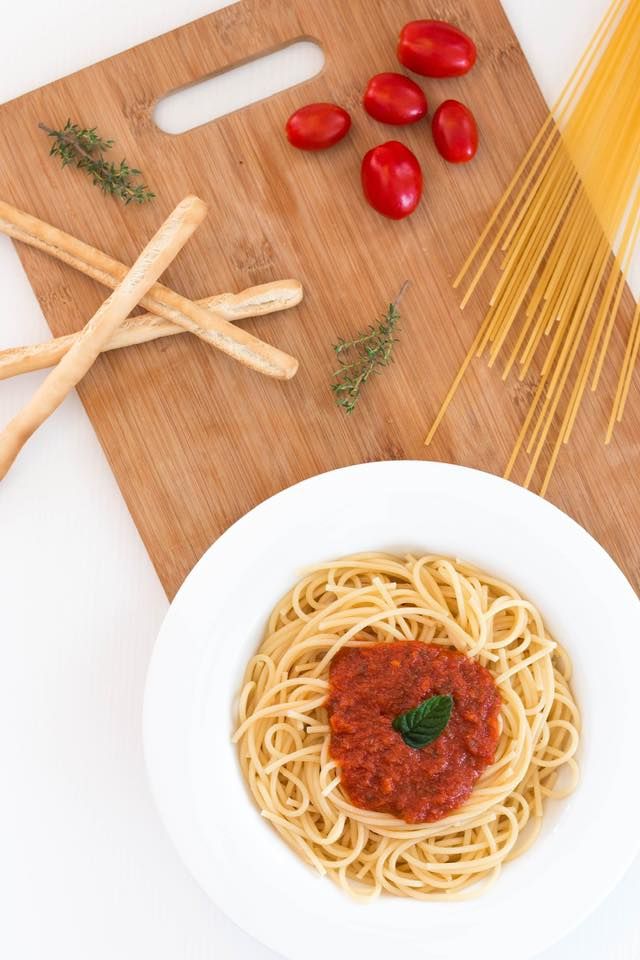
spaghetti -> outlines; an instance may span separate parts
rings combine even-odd
[[[495,254],[501,255],[502,274],[490,300],[487,314],[424,442],[429,445],[472,359],[487,352],[491,367],[508,344],[502,378],[506,380],[516,361],[523,381],[537,355],[543,354],[537,388],[504,475],[509,477],[523,448],[531,456],[524,486],[530,485],[550,435],[556,434],[540,490],[545,493],[562,446],[569,441],[587,384],[596,390],[619,312],[640,229],[640,0],[614,0],[592,41],[540,131],[454,283],[458,287],[481,255],[460,306],[465,306]],[[616,423],[622,418],[640,345],[640,304],[631,325],[605,439],[609,443]],[[617,256],[610,252],[617,239]]]
[[[311,568],[274,609],[258,652],[249,662],[239,699],[236,739],[243,776],[262,815],[302,858],[357,899],[370,900],[383,892],[420,899],[449,899],[475,895],[497,877],[504,863],[526,851],[540,830],[546,799],[565,797],[575,786],[579,770],[574,757],[579,741],[580,717],[570,687],[571,666],[566,653],[549,637],[539,612],[512,587],[467,563],[438,556],[398,556],[371,552]],[[433,645],[464,654],[490,671],[500,693],[499,734],[496,752],[463,805],[434,822],[410,823],[391,815],[355,807],[341,787],[340,764],[331,755],[327,703],[330,664],[341,649],[369,647],[401,641]]]

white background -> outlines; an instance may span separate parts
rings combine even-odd
[[[0,956],[18,960],[198,960],[233,957],[243,960],[266,960],[275,956],[242,933],[208,902],[177,859],[152,806],[144,775],[140,720],[146,666],[167,602],[86,416],[74,394],[31,441],[0,490]],[[221,6],[220,0],[183,0],[179,3],[142,0],[22,0],[0,4],[1,41],[0,103]],[[548,100],[559,91],[605,8],[607,0],[503,0],[510,18]],[[543,956],[545,960],[635,960],[640,957],[640,861],[636,863],[617,890],[585,924]],[[0,345],[26,343],[50,336],[10,242],[0,236]],[[43,374],[33,374],[0,384],[0,424],[10,417],[31,393]],[[606,843],[606,824],[595,824],[587,843]],[[637,798],[621,798],[621,815],[637,805]],[[16,147],[17,165],[27,162]]]

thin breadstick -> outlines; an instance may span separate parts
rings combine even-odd
[[[266,375],[279,379],[289,379],[295,375],[298,365],[297,360],[284,352],[263,342],[250,334],[161,284],[155,284],[140,303],[151,313],[180,326],[246,365]],[[123,280],[128,268],[113,258],[64,232],[0,200],[0,232],[45,252],[113,289]]]
[[[206,205],[196,197],[189,196],[179,204],[146,246],[122,281],[89,321],[72,347],[39,387],[26,405],[10,422],[0,436],[0,480],[4,477],[24,444],[36,430],[58,407],[91,367],[103,347],[110,339],[115,331],[174,258],[207,214]]]
[[[301,301],[303,294],[301,285],[297,280],[289,279],[251,287],[236,294],[227,293],[198,301],[198,305],[219,315],[230,323],[241,319],[266,315],[291,308]],[[21,374],[54,366],[68,351],[80,334],[74,333],[40,343],[0,350],[0,380]],[[184,328],[151,314],[146,314],[125,320],[102,350],[112,350],[186,332]]]

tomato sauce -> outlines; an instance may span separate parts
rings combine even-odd
[[[481,773],[494,759],[499,736],[498,719],[501,703],[496,685],[489,671],[470,658],[439,646],[415,641],[399,641],[358,648],[343,648],[333,659],[330,666],[328,708],[331,732],[330,754],[340,765],[341,785],[353,805],[369,810],[388,813],[411,823],[438,821],[461,805],[469,796]],[[409,747],[392,725],[394,718],[436,694],[451,694],[454,702],[449,723],[439,737],[420,749]]]

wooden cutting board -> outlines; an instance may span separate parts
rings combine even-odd
[[[305,303],[291,312],[246,322],[248,329],[300,358],[300,374],[290,383],[275,382],[248,371],[187,334],[104,355],[78,390],[168,595],[173,596],[190,568],[219,534],[260,500],[312,474],[355,462],[393,458],[434,458],[502,472],[531,395],[533,382],[501,384],[498,373],[475,363],[431,448],[423,447],[423,437],[483,315],[482,294],[461,315],[451,281],[545,115],[545,104],[498,0],[246,0],[0,106],[0,196],[129,263],[175,203],[187,193],[196,193],[210,204],[210,216],[166,274],[166,282],[194,299],[279,278],[297,277],[305,284]],[[364,85],[372,73],[397,68],[395,41],[403,22],[425,16],[455,21],[478,41],[479,63],[466,78],[423,82],[432,108],[448,96],[464,100],[475,110],[483,139],[478,158],[466,167],[448,166],[434,151],[427,123],[410,129],[386,128],[365,115],[359,104]],[[610,551],[637,587],[640,580],[640,503],[635,489],[640,470],[640,404],[635,381],[626,418],[609,449],[601,443],[620,347],[616,339],[600,394],[588,397],[569,448],[561,456],[548,497],[584,525]],[[151,119],[154,103],[168,92],[302,38],[314,38],[324,49],[327,67],[312,81],[179,136],[164,135]],[[158,195],[152,206],[124,208],[92,187],[87,177],[47,157],[49,142],[37,127],[39,120],[58,127],[70,118],[117,140],[117,153],[141,168]],[[358,411],[350,418],[336,407],[328,387],[334,363],[330,345],[374,321],[407,277],[413,284],[405,299],[396,363],[368,386]],[[400,223],[384,220],[364,203],[359,184],[360,159],[369,147],[394,137],[403,141],[422,159],[426,181],[425,199],[416,215]],[[54,335],[79,329],[106,295],[98,285],[30,248],[18,251]],[[293,151],[283,136],[283,123],[292,110],[308,102],[329,99],[349,107],[355,120],[351,135],[328,153],[316,155]]]

